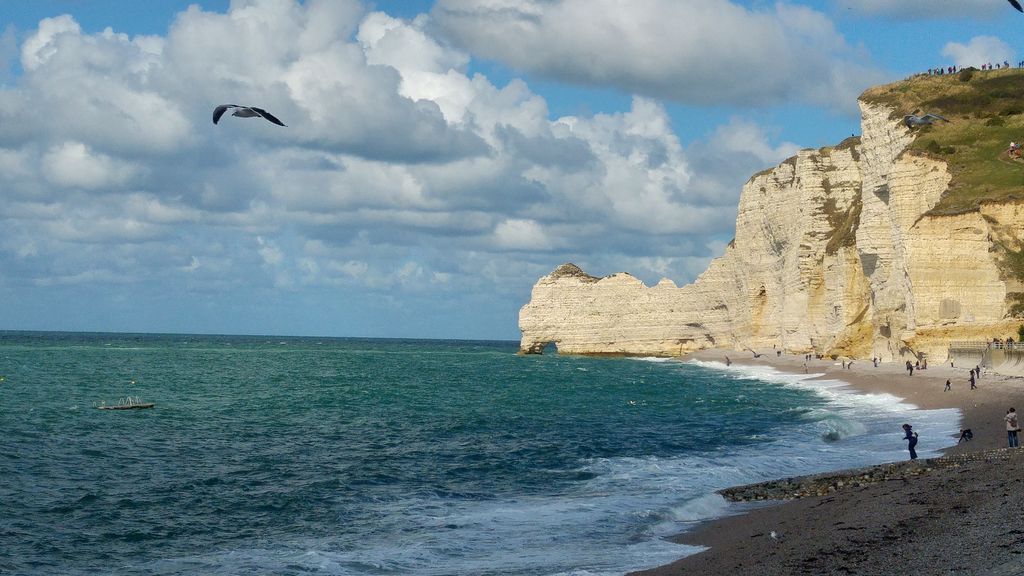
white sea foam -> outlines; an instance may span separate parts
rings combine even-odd
[[[827,430],[822,437],[827,441],[837,441],[847,439],[867,433],[868,429],[864,423],[859,421],[841,417],[836,415],[829,414],[820,420]]]
[[[848,383],[838,379],[819,379],[825,375],[821,373],[795,374],[780,371],[768,366],[731,365],[726,367],[723,363],[694,360],[690,360],[685,363],[717,370],[737,378],[750,379],[789,386],[812,391],[831,401],[840,401],[845,404],[858,404],[878,409],[902,412],[915,409],[917,407],[894,395],[886,393],[860,393]]]
[[[928,437],[927,452],[919,451],[929,456],[938,455],[938,450],[954,444],[959,432],[960,411],[955,409],[918,410],[916,406],[895,395],[884,393],[861,393],[846,382],[836,379],[818,379],[824,374],[794,374],[782,372],[768,366],[725,365],[721,363],[692,360],[686,363],[713,369],[737,378],[753,379],[812,391],[828,402],[826,408],[812,411],[810,416],[823,430],[823,435],[849,440],[843,447],[889,451],[893,437],[902,438],[902,431],[898,426],[904,422],[911,422],[922,437]],[[892,460],[898,459],[906,452],[897,449]]]
[[[721,496],[716,493],[709,493],[694,498],[672,508],[673,521],[683,523],[700,521],[725,515],[728,511],[729,506],[726,500]]]

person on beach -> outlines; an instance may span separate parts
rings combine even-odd
[[[1015,408],[1011,407],[1008,411],[1005,417],[1008,441],[1009,448],[1015,448],[1019,447],[1018,433],[1020,429]]]
[[[973,390],[977,389],[975,376],[973,371],[972,370],[970,377],[970,389]]]
[[[726,365],[729,366],[731,365],[731,361],[727,355],[726,354],[725,359]]]
[[[908,441],[908,448],[911,460],[917,459],[917,454],[915,448],[918,441],[918,434],[912,431],[912,426],[908,424],[904,424],[902,427],[905,433],[905,437],[904,439]]]
[[[945,385],[944,391],[951,391],[951,381],[948,379],[947,378]]]
[[[959,437],[958,443],[965,441],[970,441],[973,437],[973,432],[969,429],[961,429],[960,439]]]

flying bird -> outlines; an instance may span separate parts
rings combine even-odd
[[[226,111],[233,108],[234,110],[231,115],[244,118],[261,117],[271,122],[280,126],[286,126],[283,122],[268,112],[260,108],[230,104],[224,104],[216,107],[213,113],[213,123],[217,124]]]
[[[1018,0],[1008,0],[1013,7],[1020,12],[1024,12],[1024,9]]]
[[[936,114],[929,113],[922,116],[912,115],[908,115],[904,117],[904,123],[908,128],[912,128],[916,126],[931,125],[936,120],[941,120],[949,123],[949,120]]]

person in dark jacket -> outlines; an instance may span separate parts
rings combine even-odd
[[[905,438],[908,442],[908,449],[912,460],[917,458],[917,454],[915,448],[918,441],[918,434],[912,431],[912,426],[908,424],[904,424],[902,427],[905,433]]]

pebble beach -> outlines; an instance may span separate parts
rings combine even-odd
[[[1009,407],[1024,407],[1024,379],[983,372],[975,390],[970,389],[968,368],[934,364],[909,376],[901,363],[880,363],[876,368],[871,361],[856,361],[846,369],[840,360],[810,360],[807,371],[843,381],[862,393],[891,393],[923,409],[954,408],[962,412],[962,428],[971,428],[974,439],[948,447],[941,457],[904,461],[731,488],[719,492],[733,503],[737,514],[707,523],[674,539],[681,543],[708,547],[702,552],[661,567],[632,574],[650,576],[745,573],[789,575],[876,574],[1010,575],[1024,573],[1024,529],[1016,519],[1024,507],[1024,451],[1007,448],[1004,416]],[[777,370],[804,373],[805,358],[762,350],[756,359],[749,352],[704,351],[691,356],[696,359],[770,365]],[[893,442],[901,442],[902,430],[893,430]],[[921,437],[919,448],[931,439]],[[943,391],[948,378],[952,390]],[[940,439],[946,445],[958,439]]]

